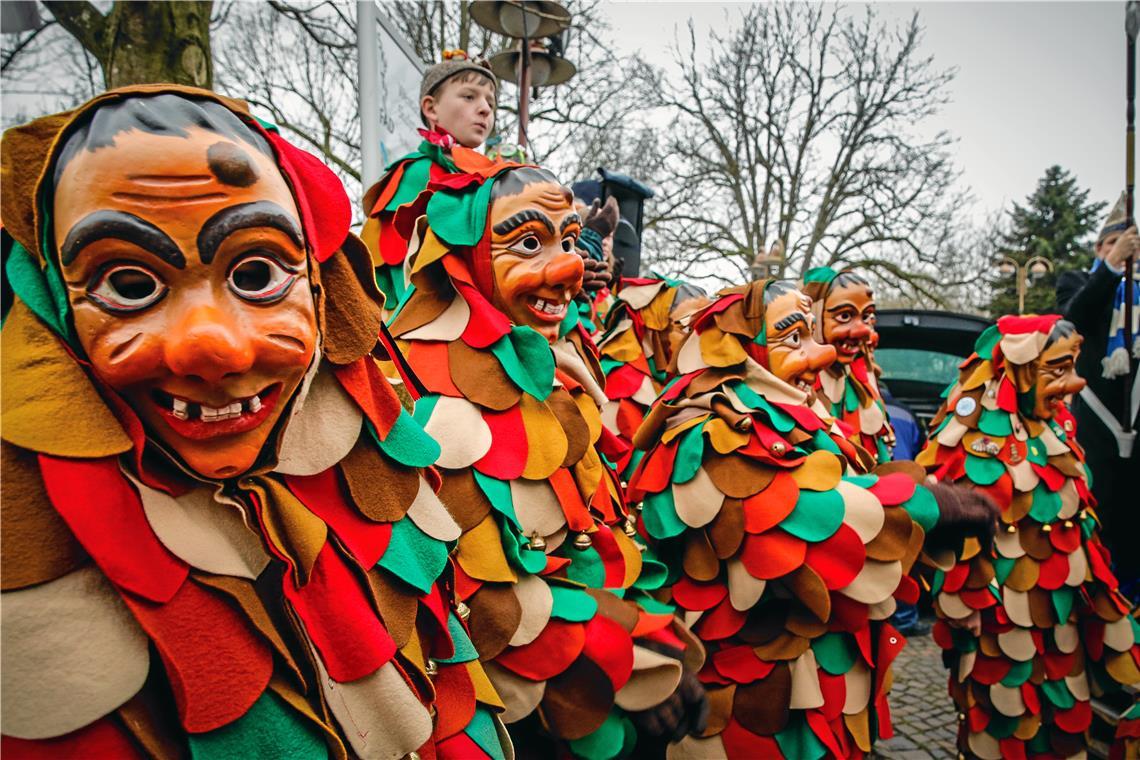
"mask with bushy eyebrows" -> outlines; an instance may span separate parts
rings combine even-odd
[[[265,140],[220,104],[169,94],[135,97],[103,106],[67,138],[55,166],[52,206],[54,249],[65,281],[76,336],[95,374],[125,399],[154,438],[200,476],[216,479],[238,476],[253,466],[314,358],[319,336],[307,252],[296,202]]]
[[[553,175],[542,169],[526,167],[508,171],[497,179],[493,188],[488,220],[491,227],[491,261],[493,281],[493,304],[516,324],[531,327],[553,342],[558,336],[559,328],[570,302],[581,288],[584,271],[582,259],[574,247],[581,230],[581,219],[574,206],[572,193],[560,184]]]

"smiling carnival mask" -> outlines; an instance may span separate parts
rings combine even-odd
[[[810,300],[800,291],[783,287],[781,283],[774,283],[768,287],[764,318],[768,368],[776,377],[806,393],[810,393],[814,382],[819,372],[828,367],[837,359],[835,347],[818,343],[813,336],[814,318],[811,313]]]
[[[494,284],[492,303],[517,325],[530,326],[551,341],[558,337],[559,326],[571,301],[581,288],[584,271],[582,259],[575,250],[575,244],[582,227],[581,219],[574,206],[572,193],[564,187],[547,171],[530,166],[505,172],[495,183],[489,212],[491,263]]]
[[[54,250],[66,288],[76,338],[95,376],[120,395],[143,422],[152,437],[202,477],[217,479],[237,476],[255,464],[314,359],[318,343],[317,311],[310,283],[309,259],[298,205],[267,140],[221,104],[166,93],[105,104],[64,138],[55,166],[51,203]]]

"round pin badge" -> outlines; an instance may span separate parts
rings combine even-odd
[[[963,397],[957,401],[954,410],[956,415],[963,417],[970,416],[977,408],[977,401],[971,397]]]

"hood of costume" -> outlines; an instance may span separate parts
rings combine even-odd
[[[620,471],[628,476],[644,454],[632,448],[633,438],[647,411],[672,375],[669,358],[669,336],[672,324],[671,313],[677,300],[679,282],[660,278],[624,278],[607,316],[607,328],[598,342],[602,369],[606,376],[605,391],[608,399],[602,410],[602,423],[630,447],[630,454],[617,462]]]
[[[922,549],[924,534],[938,522],[938,508],[931,494],[916,483],[923,473],[905,463],[883,465],[871,473],[871,457],[849,441],[822,404],[766,369],[764,281],[725,290],[694,318],[693,330],[677,352],[677,376],[655,402],[637,436],[637,445],[649,450],[630,483],[631,499],[644,498],[640,527],[676,576],[671,597],[707,649],[706,665],[699,676],[709,690],[712,713],[704,737],[683,739],[679,749],[703,756],[756,757],[857,757],[869,751],[873,737],[891,735],[886,703],[890,665],[904,640],[885,620],[894,612],[896,598],[914,602],[918,586],[906,575]]]
[[[413,288],[391,321],[391,330],[428,393],[416,402],[415,416],[441,444],[442,496],[463,531],[457,546],[456,592],[472,610],[469,622],[476,647],[507,706],[503,719],[509,724],[537,713],[546,731],[567,742],[574,755],[605,759],[629,750],[635,737],[623,710],[645,710],[665,699],[680,681],[680,661],[634,644],[644,638],[680,651],[686,648],[673,626],[672,610],[647,594],[665,581],[665,568],[634,541],[620,482],[606,459],[607,437],[597,405],[605,400],[595,348],[570,308],[554,344],[530,327],[515,325],[492,304],[489,209],[493,182],[518,164],[502,163],[477,173],[447,176],[398,213],[395,221],[411,239],[408,267]]]
[[[816,384],[817,394],[821,395],[830,415],[849,430],[848,438],[873,454],[879,462],[891,461],[890,447],[893,443],[894,435],[878,385],[871,345],[866,343],[863,352],[848,364],[837,362],[817,375]],[[816,321],[816,340],[823,342],[822,330],[824,305],[835,279],[841,273],[829,267],[818,267],[805,273],[803,291],[812,301],[812,308]]]
[[[1089,691],[1140,681],[1137,625],[1109,567],[1112,560],[1099,538],[1089,476],[1071,414],[1059,406],[1053,420],[1034,417],[1037,361],[1059,316],[1002,317],[979,337],[974,353],[959,366],[959,379],[947,389],[942,407],[934,419],[929,443],[915,460],[940,481],[967,484],[993,498],[1002,511],[993,555],[982,554],[975,542],[957,562],[942,562],[931,584],[940,620],[934,631],[935,640],[952,655],[950,689],[959,710],[969,718],[960,724],[960,744],[982,759],[1040,753],[1068,756],[1083,751],[1091,716]],[[964,620],[980,613],[981,636],[947,625],[946,620]]]
[[[7,273],[16,297],[3,328],[4,747],[88,756],[136,756],[138,745],[152,753],[218,756],[390,757],[430,747],[439,756],[468,756],[474,746],[502,758],[510,745],[490,709],[502,706],[479,664],[461,618],[439,581],[459,528],[435,495],[438,477],[429,469],[440,449],[400,404],[370,357],[380,323],[380,303],[365,249],[348,231],[351,207],[339,181],[323,164],[250,116],[245,104],[203,90],[159,85],[112,90],[78,108],[4,132],[2,177]],[[220,103],[268,141],[300,212],[316,306],[321,349],[253,469],[230,481],[206,481],[156,444],[130,407],[92,372],[75,336],[51,238],[49,176],[69,129],[103,103],[163,93]]]

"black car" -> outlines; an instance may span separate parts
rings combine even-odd
[[[882,380],[896,400],[911,410],[925,428],[942,402],[941,394],[958,376],[958,365],[974,351],[974,345],[980,333],[992,324],[991,320],[976,316],[945,311],[892,309],[878,310],[876,328],[880,338],[874,358],[883,370]]]

